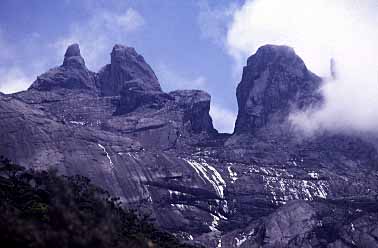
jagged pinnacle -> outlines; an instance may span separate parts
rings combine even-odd
[[[75,43],[76,44],[73,44],[68,47],[64,56],[64,59],[63,66],[83,67],[85,67],[85,62],[81,54],[79,45]]]

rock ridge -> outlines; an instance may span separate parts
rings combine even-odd
[[[134,49],[119,45],[114,46],[111,56],[111,62],[98,73],[91,72],[86,67],[78,46],[74,44],[68,48],[62,65],[41,75],[29,90],[11,95],[0,94],[0,154],[5,156],[24,166],[38,170],[53,168],[66,175],[83,175],[121,199],[124,204],[148,212],[156,221],[157,225],[169,230],[188,243],[199,243],[211,248],[262,247],[377,247],[378,139],[326,133],[304,139],[292,137],[286,118],[291,111],[323,103],[317,90],[322,80],[310,71],[290,47],[269,45],[262,47],[248,59],[237,92],[239,112],[234,134],[218,134],[214,127],[209,113],[211,97],[205,91],[193,90],[162,91],[154,72]]]

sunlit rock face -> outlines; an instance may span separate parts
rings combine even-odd
[[[242,80],[237,88],[237,97],[239,109],[238,115],[235,127],[235,133],[254,132],[260,128],[270,125],[279,124],[286,120],[291,110],[300,109],[316,104],[320,103],[321,97],[317,91],[320,85],[321,79],[307,69],[301,58],[297,56],[292,48],[284,46],[267,45],[258,49],[257,53],[248,58],[247,63],[243,70]]]
[[[304,62],[289,47],[268,45],[261,48],[248,59],[237,93],[239,113],[234,134],[220,134],[214,129],[209,111],[211,98],[208,93],[198,90],[182,90],[164,92],[150,67],[134,49],[119,45],[114,46],[111,56],[111,63],[96,74],[87,70],[78,45],[74,44],[67,49],[62,66],[55,68],[40,76],[27,91],[10,95],[0,94],[0,154],[5,156],[29,168],[40,169],[56,168],[61,173],[69,175],[79,174],[89,177],[92,181],[120,198],[127,205],[152,214],[158,225],[176,234],[189,243],[199,243],[209,247],[352,247],[375,247],[377,223],[378,165],[377,138],[354,135],[320,133],[310,137],[301,137],[286,119],[291,111],[322,105],[322,98],[317,91],[322,80],[306,69]]]

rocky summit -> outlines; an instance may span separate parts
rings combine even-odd
[[[116,44],[112,50],[110,63],[96,73],[88,70],[81,55],[79,46],[75,44],[68,47],[62,65],[52,69],[38,77],[28,90],[10,95],[0,94],[0,154],[24,166],[38,170],[53,168],[66,175],[82,174],[120,199],[125,205],[153,215],[157,225],[173,233],[185,242],[210,247],[326,247],[334,248],[351,247],[378,247],[378,143],[376,137],[351,134],[320,132],[310,137],[303,137],[288,120],[290,112],[319,107],[324,104],[319,89],[323,80],[307,69],[306,65],[293,49],[285,46],[265,45],[249,58],[236,92],[239,109],[234,134],[220,134],[215,130],[209,113],[211,97],[208,93],[198,90],[181,90],[164,93],[153,70],[133,48]]]

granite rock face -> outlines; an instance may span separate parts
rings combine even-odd
[[[198,243],[211,247],[376,247],[377,234],[378,156],[378,138],[371,136],[322,132],[310,137],[301,137],[287,119],[290,112],[322,105],[322,96],[317,92],[322,80],[309,71],[302,60],[289,47],[268,45],[261,48],[249,58],[237,91],[239,112],[234,134],[220,134],[214,129],[210,113],[210,95],[200,90],[183,90],[164,92],[151,68],[134,49],[118,45],[113,48],[110,64],[97,73],[90,72],[86,67],[77,45],[71,45],[66,52],[63,65],[51,70],[39,77],[28,90],[10,95],[0,94],[0,154],[30,168],[39,169],[56,168],[61,173],[70,175],[79,174],[89,177],[92,181],[122,199],[125,204],[151,214],[159,225],[190,243]]]
[[[243,70],[242,80],[237,88],[237,97],[239,109],[237,120],[235,126],[235,133],[254,132],[260,128],[284,122],[291,110],[302,109],[321,102],[321,97],[317,92],[321,83],[321,79],[309,71],[300,57],[297,56],[292,48],[284,46],[275,46],[267,45],[258,49],[257,53],[248,58],[247,63]]]
[[[159,90],[152,90],[140,79],[134,79],[136,80],[131,80],[124,83],[120,91],[120,103],[116,113],[120,115],[129,113],[133,111],[139,107],[142,107],[154,109],[161,109],[165,105],[168,100],[174,100],[169,95]]]
[[[96,74],[88,70],[85,65],[84,59],[82,58],[78,44],[74,44],[69,46],[66,52],[64,57],[64,61],[62,65],[56,68],[54,68],[43,74],[39,76],[35,82],[30,86],[30,90],[48,91],[60,89],[73,89],[91,91],[96,92],[96,82],[97,78]]]
[[[338,199],[327,202],[315,202],[293,201],[282,207],[272,214],[258,220],[254,221],[246,228],[242,230],[228,234],[222,238],[223,247],[261,247],[268,248],[279,247],[296,248],[303,247],[307,248],[316,247],[344,248],[357,247],[376,247],[378,244],[377,238],[378,217],[376,209],[378,203],[374,200],[362,199],[355,199],[347,204],[345,200]]]
[[[85,68],[85,62],[81,55],[80,48],[78,44],[73,44],[68,47],[64,56],[64,59],[63,66],[69,67],[84,68]]]
[[[100,91],[103,96],[110,96],[119,95],[124,83],[128,81],[138,79],[143,83],[145,88],[150,90],[157,91],[161,91],[160,85],[157,78],[154,73],[150,66],[146,63],[143,57],[136,52],[134,48],[127,47],[120,45],[115,45],[111,53],[111,63],[105,66],[99,73],[99,85]]]
[[[213,126],[211,118],[209,114],[210,108],[210,102],[211,98],[209,94],[205,92],[198,90],[179,90],[177,91],[172,91],[169,95],[174,98],[175,104],[184,112],[183,119],[184,126],[190,126],[191,131],[198,133],[204,132],[213,133],[217,133]]]

